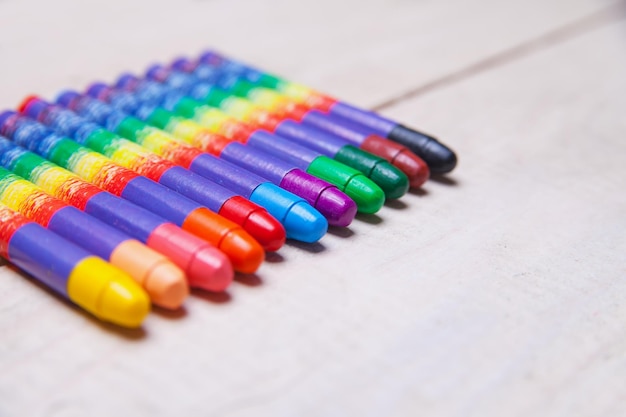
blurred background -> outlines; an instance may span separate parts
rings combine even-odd
[[[607,0],[379,0],[260,1],[226,0],[144,0],[70,1],[0,0],[0,107],[13,108],[27,95],[35,93],[51,99],[63,88],[83,89],[94,80],[113,81],[123,70],[141,74],[150,64],[195,55],[209,47],[433,134],[458,152],[460,164],[453,173],[386,205],[377,216],[359,217],[347,231],[332,231],[315,246],[289,244],[254,277],[241,277],[223,298],[195,292],[182,312],[172,316],[156,310],[140,333],[118,331],[87,318],[3,265],[0,286],[0,416],[269,416],[494,416],[615,416],[624,414],[626,385],[626,287],[624,262],[626,226],[626,141],[626,8],[624,2]]]

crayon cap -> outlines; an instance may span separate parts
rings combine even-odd
[[[417,188],[427,181],[430,175],[430,171],[427,164],[420,158],[403,145],[377,135],[369,135],[360,146],[361,149],[383,158],[402,171],[408,178],[411,187]]]
[[[250,200],[264,207],[284,225],[287,234],[287,238],[293,239],[308,243],[313,243],[319,240],[327,232],[328,226],[327,220],[304,200],[268,182],[260,184],[250,195]]]
[[[385,194],[381,188],[363,174],[355,169],[351,168],[325,156],[319,156],[308,167],[307,172],[325,180],[335,185],[355,202],[359,212],[366,213],[375,213],[383,206],[385,199]]]
[[[110,91],[110,89],[106,84],[99,82],[91,84],[85,91],[85,94],[89,95],[92,97],[98,98],[105,92]]]
[[[118,246],[111,255],[110,262],[121,268],[135,278],[156,305],[172,309],[179,308],[189,292],[184,272],[164,256],[145,246],[138,241],[129,239]]]
[[[229,258],[236,271],[248,274],[256,272],[265,258],[265,252],[258,242],[251,238],[249,234],[241,229],[226,234],[220,242],[218,248],[230,256]]]
[[[356,203],[335,186],[329,183],[307,173],[299,169],[292,169],[283,178],[279,186],[303,198],[323,215],[331,226],[345,227],[349,225],[356,215],[357,209]]]
[[[195,256],[190,263],[188,269],[188,275],[190,279],[190,285],[195,287],[204,289],[209,291],[218,292],[224,291],[230,284],[234,277],[234,272],[233,267],[226,255],[215,248],[209,247],[204,250],[197,252]]]
[[[188,215],[182,225],[182,228],[210,243],[221,250],[228,258],[235,270],[239,272],[250,273],[255,271],[264,259],[264,253],[263,249],[253,237],[249,234],[239,225],[230,220],[210,211],[204,207],[200,207]]]
[[[385,194],[385,198],[394,199],[399,198],[407,192],[409,187],[409,182],[407,176],[398,169],[382,158],[371,154],[351,145],[346,145],[339,150],[333,159],[357,170],[363,173],[381,188]]]
[[[218,213],[240,225],[253,237],[257,240],[266,251],[276,251],[282,247],[286,240],[286,231],[280,222],[273,217],[264,209],[241,196],[234,196],[229,199],[223,204]]]
[[[190,234],[171,224],[166,224],[161,226],[151,234],[147,242],[149,246],[165,253],[174,263],[182,268],[186,274],[190,285],[196,287],[214,291],[222,291],[231,283],[234,273],[230,262],[223,253],[218,250],[212,245],[198,236]]]
[[[65,91],[58,95],[55,102],[65,107],[67,107],[71,105],[72,101],[80,96],[81,95],[76,92],[72,91]]]
[[[393,129],[386,137],[405,146],[425,161],[433,174],[444,174],[450,172],[456,167],[457,161],[457,156],[453,151],[435,139],[435,138],[402,125],[396,125]]]
[[[184,57],[180,57],[176,59],[170,64],[171,68],[179,71],[192,72],[196,66],[194,62],[188,58]]]
[[[115,84],[115,87],[123,89],[126,89],[134,85],[139,82],[138,78],[136,76],[129,73],[125,73],[120,76],[117,80]]]
[[[32,95],[25,98],[17,107],[17,111],[31,118],[36,119],[40,112],[44,110],[49,105],[35,95]]]
[[[67,292],[70,299],[87,310],[93,312],[97,317],[110,322],[128,327],[138,327],[150,310],[150,301],[146,293],[126,274],[99,258],[95,257],[88,257],[75,266],[69,277],[67,284]]]
[[[0,114],[0,130],[1,130],[3,126],[8,119],[16,114],[14,111],[5,111],[1,113]]]
[[[223,59],[220,55],[213,51],[205,51],[199,56],[198,61],[203,63],[212,64],[217,64],[222,63]]]

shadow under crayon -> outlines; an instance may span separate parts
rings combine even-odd
[[[188,313],[185,307],[183,306],[173,310],[157,306],[158,305],[152,305],[152,312],[160,317],[170,320],[178,320],[187,317]]]
[[[408,192],[409,194],[414,195],[420,197],[424,197],[428,195],[429,193],[426,189],[420,188],[410,188]]]
[[[214,304],[224,304],[228,303],[232,301],[232,297],[229,293],[225,291],[221,292],[212,292],[196,288],[191,289],[191,294],[196,297],[204,300]]]
[[[102,321],[93,316],[88,313],[79,310],[82,314],[89,318],[89,320],[93,322],[104,331],[115,336],[121,337],[129,341],[140,341],[147,338],[148,334],[146,330],[142,327],[133,329],[121,327],[114,324]]]
[[[395,200],[386,200],[385,205],[387,207],[397,210],[403,210],[408,208],[409,206],[404,202],[398,199],[393,199]]]
[[[145,339],[149,333],[142,327],[136,328],[127,328],[98,319],[97,317],[73,303],[68,299],[61,296],[34,278],[22,271],[14,265],[5,261],[4,266],[21,276],[28,282],[37,287],[43,292],[54,298],[64,305],[68,308],[81,315],[94,325],[98,327],[107,333],[131,341],[137,341]]]
[[[379,216],[375,214],[359,213],[357,213],[356,218],[360,221],[362,221],[371,225],[378,225],[382,223],[383,219]]]
[[[257,287],[262,285],[263,281],[258,275],[254,274],[249,274],[237,273],[234,278],[236,282],[240,283],[249,287]]]
[[[354,236],[355,236],[355,232],[347,227],[334,227],[330,226],[328,230],[328,233],[334,236],[335,236],[343,238],[350,238]]]
[[[271,263],[279,263],[284,262],[285,259],[280,253],[276,252],[266,252],[266,254],[265,261]]]
[[[436,174],[431,176],[430,180],[437,183],[448,186],[459,186],[460,184],[457,180],[451,177],[443,175],[436,175]]]
[[[327,248],[319,242],[311,243],[307,243],[289,239],[287,241],[287,245],[301,249],[307,252],[315,254],[324,252]]]

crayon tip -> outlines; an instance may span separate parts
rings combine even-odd
[[[346,227],[350,225],[357,212],[357,204],[348,196],[335,187],[330,187],[321,192],[315,207],[325,216],[328,221],[329,225],[340,227]]]
[[[335,185],[356,203],[358,212],[367,213],[375,213],[383,206],[385,199],[385,194],[381,188],[359,171],[342,163],[324,156],[319,156],[307,167],[307,172],[325,180]],[[351,155],[349,154],[344,152],[343,155]],[[359,150],[361,154],[366,153]]]
[[[276,251],[282,247],[286,240],[286,233],[284,228],[280,222],[270,215],[266,210],[250,201],[240,196],[235,196],[226,201],[220,209],[219,214],[231,220],[240,225],[267,251]]]
[[[190,213],[184,222],[181,229],[171,224],[162,225],[152,233],[147,242],[151,247],[164,253],[185,271],[190,286],[201,288],[212,291],[223,291],[232,280],[234,275],[233,267],[229,258],[233,254],[226,254],[216,248],[225,237],[238,231],[245,233],[240,227],[203,207],[201,207]],[[251,237],[247,238],[252,241]]]
[[[70,105],[72,101],[80,96],[81,95],[76,92],[67,90],[63,92],[58,95],[56,99],[56,103],[66,107]]]
[[[150,310],[150,301],[147,294],[124,272],[99,258],[93,256],[83,260],[72,270],[67,282],[67,290],[69,298],[77,304],[91,312],[99,318],[126,327],[139,327]]]
[[[120,75],[115,84],[115,87],[118,88],[124,89],[126,88],[133,83],[137,82],[138,78],[134,75],[130,73],[122,73],[124,74]]]
[[[421,187],[430,177],[430,170],[425,161],[424,161],[408,149],[405,149],[395,155],[393,160],[390,162],[407,176],[409,180],[410,187],[415,188]]]
[[[388,135],[388,138],[405,146],[425,161],[433,174],[444,174],[452,171],[457,166],[457,156],[453,151],[443,144],[439,142],[433,137],[401,125],[396,125]]]
[[[150,310],[150,302],[148,296],[136,286],[135,288],[124,285],[117,281],[111,281],[102,294],[99,304],[99,314],[103,319],[121,324],[130,327],[135,327],[139,326]]]
[[[287,230],[287,237],[293,239],[307,243],[312,243],[316,242],[324,236],[328,229],[328,221],[316,210],[307,203],[302,200],[291,207],[287,213],[284,220],[285,229]]]
[[[283,178],[280,184],[280,187],[294,194],[303,198],[312,206],[320,212],[328,221],[329,225],[344,227],[350,224],[356,213],[356,204],[347,196],[336,188],[337,187],[325,181],[299,169],[292,169]]]
[[[230,260],[235,271],[243,273],[253,273],[259,268],[265,257],[265,252],[258,242],[254,240],[251,236],[242,229],[232,231],[225,236],[219,244],[218,248],[226,254]]]
[[[408,177],[397,168],[390,164],[389,162],[383,160],[377,163],[368,176],[368,177],[382,189],[387,199],[396,199],[402,197],[409,190],[409,182]]]
[[[5,111],[1,113],[0,114],[0,129],[1,131],[6,121],[16,113],[12,111]]]
[[[256,238],[266,251],[276,251],[282,247],[286,240],[286,233],[285,229],[280,222],[279,222],[267,212],[258,210],[258,211],[253,212],[248,216],[247,221],[244,225],[244,229],[254,237]]]
[[[360,145],[360,149],[381,157],[389,162],[394,166],[399,169],[408,177],[410,186],[416,188],[421,186],[424,182],[428,180],[430,173],[428,166],[425,162],[406,147],[400,144],[376,135],[371,135]]]
[[[21,113],[27,114],[28,108],[33,102],[41,101],[38,96],[34,95],[30,95],[25,98],[24,99],[17,107],[17,111]]]
[[[174,308],[178,307],[184,298],[175,300],[171,299],[165,300],[165,304],[160,303],[164,296],[160,292],[159,282],[163,282],[164,287],[171,286],[171,282],[178,281],[180,286],[186,287],[185,278],[183,271],[175,265],[165,256],[159,252],[160,248],[156,249],[149,247],[134,239],[130,239],[121,243],[112,253],[110,257],[110,262],[114,265],[125,271],[141,285],[155,304],[168,308]],[[170,307],[176,302],[180,303],[176,307]]]
[[[268,212],[281,222],[285,229],[288,238],[310,243],[316,242],[326,233],[328,225],[327,220],[316,210],[312,207],[303,199],[271,183],[262,183],[250,194],[249,199],[254,202],[266,208]]]
[[[189,289],[186,281],[186,277],[182,270],[169,262],[165,262],[159,264],[152,269],[146,279],[144,286],[153,303],[162,307],[170,309],[176,309],[180,307],[189,294]]]
[[[409,185],[408,178],[397,168],[392,165],[384,159],[351,145],[345,145],[334,156],[334,160],[363,173],[381,188],[385,194],[386,198],[394,199],[402,196],[408,191]]]
[[[385,195],[382,189],[371,180],[362,174],[358,174],[350,178],[343,191],[354,200],[358,208],[358,212],[371,214],[375,213],[381,209],[385,200]]]
[[[191,287],[201,288],[209,291],[218,292],[224,291],[230,284],[234,277],[234,272],[233,267],[227,256],[222,252],[216,248],[209,246],[195,253],[194,257],[188,265],[187,272]]]

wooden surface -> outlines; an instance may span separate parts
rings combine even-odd
[[[266,262],[257,275],[240,277],[226,296],[194,293],[181,313],[153,312],[141,331],[124,331],[95,321],[5,266],[0,269],[0,417],[9,416],[385,416],[626,416],[626,116],[626,7],[621,3],[585,0],[471,1],[324,1],[312,3],[269,1],[104,2],[3,0],[0,4],[0,105],[13,108],[26,93],[53,94],[66,86],[79,88],[96,79],[112,80],[122,70],[139,71],[150,63],[212,46],[248,61],[433,133],[457,150],[461,161],[456,172],[385,206],[377,216],[360,216],[348,230],[333,230],[316,245],[289,244]]]

